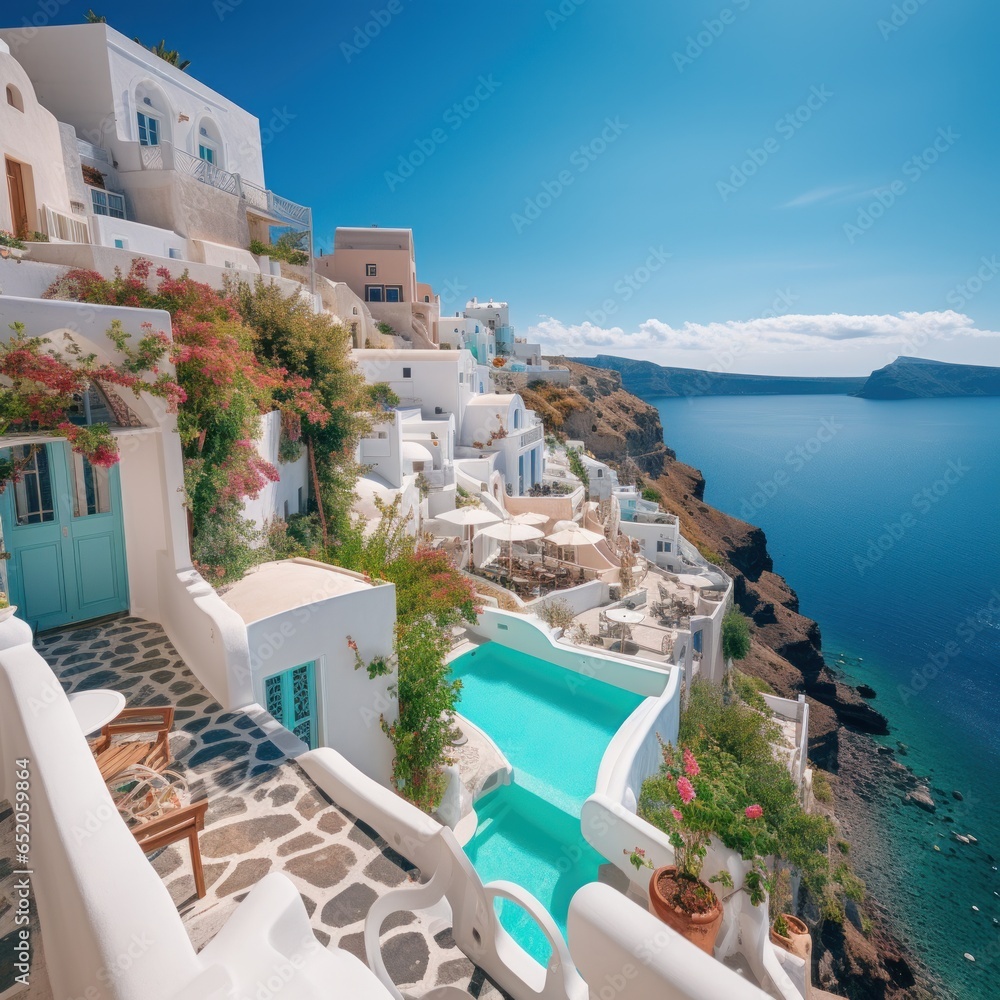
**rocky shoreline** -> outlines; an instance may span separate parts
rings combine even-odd
[[[856,1000],[928,1000],[951,997],[903,941],[880,897],[889,881],[878,876],[885,862],[885,829],[880,827],[874,804],[893,794],[909,802],[908,808],[934,808],[930,787],[871,737],[890,733],[888,720],[870,704],[876,693],[865,685],[854,687],[823,657],[820,625],[799,613],[798,596],[774,569],[763,530],[704,504],[705,481],[699,471],[679,461],[665,443],[657,409],[623,390],[619,373],[571,363],[572,388],[556,393],[526,393],[526,403],[533,407],[558,406],[559,422],[546,412],[546,423],[572,438],[581,438],[596,457],[626,471],[636,471],[660,494],[664,507],[678,515],[683,535],[710,558],[718,558],[733,578],[736,604],[755,623],[752,650],[741,669],[767,681],[781,696],[794,697],[804,692],[810,704],[810,760],[833,776],[834,812],[847,840],[853,842],[852,858],[858,874],[873,884],[862,915],[852,903],[843,926],[824,922],[814,944],[814,981],[823,988]],[[818,928],[818,914],[806,914]]]

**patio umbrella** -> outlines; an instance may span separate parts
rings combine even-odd
[[[697,589],[701,589],[716,586],[715,580],[707,576],[694,574],[680,574],[678,577],[678,582],[684,585]]]
[[[536,527],[524,524],[520,524],[512,520],[507,520],[482,529],[479,533],[502,542],[507,542],[509,546],[509,575],[512,575],[512,542],[517,541],[523,541],[532,540],[544,537],[544,533]]]
[[[547,523],[549,519],[547,515],[531,511],[526,511],[511,518],[515,523],[536,526]]]
[[[546,536],[546,540],[558,546],[565,547],[574,547],[588,545],[593,545],[605,539],[605,535],[582,527],[574,522],[571,527],[565,527]]]
[[[464,528],[469,527],[469,553],[471,561],[472,528],[477,525],[496,523],[500,518],[484,508],[466,506],[443,512],[438,515],[438,519]]]

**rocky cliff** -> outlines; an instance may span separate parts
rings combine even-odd
[[[1000,368],[955,364],[910,357],[899,357],[890,364],[873,372],[855,395],[875,399],[902,399],[969,396],[1000,396]]]

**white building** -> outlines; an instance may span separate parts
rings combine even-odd
[[[497,353],[513,354],[515,341],[514,332],[509,320],[509,303],[490,300],[486,302],[481,302],[474,297],[466,303],[465,316],[482,322],[495,333]]]
[[[7,43],[0,38],[0,153],[4,162],[6,194],[0,194],[0,228],[18,235],[29,235],[38,231],[55,238],[90,240],[85,206],[81,198],[73,205],[63,154],[63,145],[75,146],[75,136],[69,127],[60,125],[55,116],[40,103],[30,77],[11,53]]]
[[[85,24],[3,29],[0,34],[32,82],[39,101],[60,121],[75,128],[75,143],[64,142],[65,169],[74,199],[85,199],[83,207],[94,218],[92,242],[156,256],[255,270],[259,267],[247,250],[251,238],[270,243],[272,226],[311,231],[311,211],[265,189],[259,119],[104,23]]]

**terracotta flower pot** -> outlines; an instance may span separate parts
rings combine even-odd
[[[802,920],[792,914],[781,914],[788,927],[788,937],[781,935],[772,927],[770,934],[772,943],[803,959],[809,965],[811,959],[812,945],[811,935],[807,926]]]
[[[708,954],[712,956],[723,914],[722,904],[709,886],[700,880],[691,880],[681,876],[675,866],[665,866],[655,870],[650,878],[649,889],[651,911],[665,923]],[[698,907],[695,898],[698,894],[704,898],[706,892],[713,902],[701,912],[690,912]],[[680,905],[677,899],[679,891],[686,897],[687,906]]]

